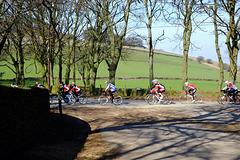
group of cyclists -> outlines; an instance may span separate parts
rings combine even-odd
[[[154,79],[153,81],[152,79],[152,82],[155,86],[149,91],[152,93],[154,93],[154,91],[160,100],[163,99],[163,92],[165,92],[165,86],[163,84],[159,83],[158,79]],[[226,86],[221,90],[223,90],[227,91],[229,95],[232,95],[234,101],[237,99],[235,98],[237,93],[238,93],[238,90],[236,86],[236,85],[233,84],[229,81],[225,81]],[[194,85],[189,83],[190,82],[185,82],[186,90],[185,88],[184,93],[189,94],[192,96],[192,102],[195,102],[195,98],[194,94],[196,93],[197,89],[198,88]]]
[[[76,85],[76,83],[74,82],[72,82],[72,87],[68,86],[68,85],[63,83],[62,81],[60,84],[60,89],[63,96],[64,97],[66,97],[67,93],[68,95],[70,91],[72,93],[78,98],[77,94],[78,96],[81,92],[81,87]]]
[[[72,87],[68,86],[68,85],[61,82],[60,85],[62,92],[64,98],[70,92],[71,92],[76,95],[81,93],[81,87],[76,85],[76,83],[74,82],[72,82]],[[166,89],[164,85],[160,83],[158,79],[153,79],[152,82],[154,86],[153,87],[150,91],[151,93],[155,93],[157,97],[161,100],[164,96],[164,91],[165,93]],[[234,101],[236,96],[236,95],[238,92],[237,86],[233,84],[229,81],[225,81],[226,86],[222,89],[226,91],[227,91],[229,95],[232,95]],[[192,96],[192,102],[195,102],[194,96],[195,92],[196,94],[197,88],[195,85],[188,83],[190,82],[185,82],[186,90],[185,88],[184,93],[188,94]],[[116,86],[111,83],[108,81],[107,81],[104,83],[108,86],[105,89],[103,93],[105,94],[105,93],[108,89],[112,100],[113,100],[114,96],[114,95],[117,90]],[[38,82],[36,82],[36,86],[39,87],[45,87],[42,85]],[[19,87],[15,85],[14,84],[14,83],[12,83],[11,86],[14,87]]]

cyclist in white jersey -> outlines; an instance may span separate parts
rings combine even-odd
[[[117,90],[117,88],[112,84],[107,81],[105,83],[107,86],[105,90],[105,93],[109,88],[109,93],[111,97],[112,101],[113,99],[114,94]]]

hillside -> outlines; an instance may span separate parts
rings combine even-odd
[[[149,88],[149,82],[147,78],[149,75],[149,69],[147,49],[134,47],[134,48],[125,47],[123,57],[120,61],[118,67],[116,75],[116,83],[117,87],[122,88]],[[182,66],[182,56],[180,55],[160,51],[156,51],[154,58],[154,76],[160,79],[163,84],[170,90],[181,90]],[[194,57],[189,57],[188,71],[189,81],[197,85],[199,89],[206,90],[217,90],[217,82],[219,78],[219,73],[217,61],[212,64],[203,63],[199,64]],[[96,87],[105,87],[104,83],[109,77],[107,64],[104,61],[100,66],[97,75]],[[31,61],[26,61],[25,66],[26,66],[25,73],[25,78],[32,77],[36,77],[40,78],[41,76],[40,68],[35,69],[35,68]],[[1,72],[6,72],[1,79],[11,79],[15,78],[14,74],[7,68],[1,67]],[[77,71],[77,78],[79,79],[76,83],[83,87],[83,83],[80,79],[80,75]],[[54,69],[54,74],[57,78],[58,74],[58,68],[57,63]],[[228,80],[229,75],[226,71],[224,80]],[[63,75],[65,75],[65,66],[63,66]],[[73,75],[71,73],[70,77]],[[239,78],[237,80],[239,83]]]
[[[182,58],[183,56],[179,54],[172,53],[158,50],[155,50],[155,53],[158,54],[169,56],[177,57]],[[139,47],[130,47],[126,46],[123,48],[137,51],[144,52],[148,52],[148,49],[147,48]],[[220,70],[219,69],[218,64],[220,63],[213,61],[212,60],[212,64],[210,64],[205,61],[204,61],[200,64],[208,65],[206,66],[216,69]],[[194,61],[198,63],[197,60],[197,59],[198,58],[189,56],[188,59]]]
[[[147,49],[141,48],[129,48],[129,47],[124,50],[125,54],[124,58],[120,61],[117,72],[116,77],[123,78],[146,77],[148,77],[149,73],[148,58]],[[175,79],[182,79],[182,56],[180,55],[165,52],[157,51],[154,57],[154,73],[155,77]],[[213,64],[201,63],[200,65],[194,57],[189,57],[190,60],[188,66],[188,72],[189,78],[196,79],[204,79],[217,81],[219,77],[219,71],[217,67],[217,62],[213,62]],[[102,63],[98,73],[98,77],[108,77],[107,67],[106,63]],[[228,78],[228,73],[225,73],[225,77]]]

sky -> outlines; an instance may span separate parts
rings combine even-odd
[[[204,15],[196,16],[195,14],[194,20],[200,22],[202,22],[204,18],[204,23],[199,27],[202,29],[199,29],[195,30],[193,34],[192,33],[191,42],[197,47],[190,48],[189,55],[190,56],[194,57],[203,56],[205,60],[206,59],[210,59],[214,61],[218,62],[218,59],[215,47],[215,43],[214,28],[211,18],[206,19],[206,15],[202,14]],[[158,37],[158,36],[162,35],[164,29],[165,36],[164,34],[165,39],[162,41],[157,43],[156,48],[157,49],[169,52],[183,55],[182,46],[182,41],[178,38],[176,38],[177,33],[178,34],[182,36],[182,32],[183,33],[181,28],[175,25],[175,26],[163,21],[159,18],[160,19],[156,21],[154,22],[153,20],[152,29],[153,43]],[[226,39],[224,35],[220,35],[222,36],[219,36],[219,42],[220,50],[222,57],[224,63],[229,63],[228,53],[227,48],[225,43]],[[141,24],[137,18],[134,18],[130,20],[136,25],[132,28],[135,28],[134,32],[136,32],[142,36],[147,37],[148,35],[146,26],[142,23]],[[218,15],[222,16],[220,17],[225,20],[228,21],[228,16],[223,13]],[[144,19],[144,13],[142,19],[143,19],[147,22],[146,17]],[[239,60],[240,56],[238,56]],[[147,47],[146,43],[145,46]]]
[[[204,26],[204,31],[198,30],[192,34],[191,42],[197,47],[191,47],[190,49],[189,56],[195,57],[202,56],[206,59],[210,59],[214,61],[218,62],[218,59],[215,47],[215,39],[213,31],[213,26],[211,25],[206,25],[208,26]],[[177,34],[182,34],[182,31],[176,27],[168,25],[166,26],[168,27],[161,26],[153,25],[152,34],[153,32],[153,42],[154,40],[154,43],[158,36],[162,34],[164,29],[164,31],[165,39],[162,41],[157,43],[156,48],[156,49],[178,54],[183,54],[182,47],[182,41],[176,37]],[[229,62],[227,50],[225,43],[225,39],[224,35],[219,37],[219,42],[222,58],[224,62],[229,64]],[[138,33],[147,37],[148,33],[146,28],[140,28],[142,29],[138,29],[137,33]]]

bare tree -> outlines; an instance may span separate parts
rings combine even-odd
[[[217,17],[218,11],[217,13],[218,8],[217,6],[217,2],[218,1],[214,0],[214,4],[213,17],[214,28],[215,34],[215,43],[216,51],[218,58],[219,65],[220,71],[218,83],[218,90],[221,91],[224,78],[224,66],[220,51],[219,44],[219,36],[218,36],[219,34],[217,22]]]
[[[182,89],[186,88],[185,87],[184,83],[189,80],[188,79],[188,56],[190,48],[191,42],[191,37],[193,33],[205,20],[206,19],[201,19],[200,21],[196,20],[199,17],[197,16],[202,17],[202,15],[203,11],[201,5],[201,0],[181,0],[177,1],[173,1],[169,2],[171,4],[172,10],[166,12],[164,16],[168,22],[169,22],[178,26],[180,26],[184,29],[181,36],[183,52],[182,76]]]
[[[155,45],[156,47],[157,42],[163,40],[164,32],[163,30],[163,34],[158,37],[155,42],[155,44],[153,44],[152,27],[154,20],[158,20],[158,19],[161,14],[163,9],[162,9],[164,5],[163,5],[162,1],[156,0],[143,0],[145,1],[141,1],[138,5],[138,7],[142,9],[141,5],[143,5],[144,10],[144,13],[139,12],[135,13],[137,11],[132,12],[134,16],[138,18],[146,27],[148,31],[148,37],[146,38],[141,35],[138,34],[138,36],[145,40],[148,46],[149,58],[149,85],[152,86],[152,80],[154,77],[153,65],[154,55]]]
[[[227,21],[224,17],[220,17],[220,14],[217,15],[217,19],[220,23],[221,21],[221,26],[224,26],[225,29],[221,29],[221,31],[226,37],[226,43],[229,55],[230,63],[230,70],[229,74],[230,80],[234,83],[236,82],[237,74],[237,58],[239,50],[239,44],[240,46],[239,40],[240,36],[239,35],[240,29],[239,25],[240,19],[240,2],[236,0],[228,0],[227,2],[224,0],[220,0],[221,5],[225,12],[228,16],[228,20]]]
[[[7,56],[0,58],[1,60],[6,62],[5,64],[0,66],[5,66],[7,67],[15,73],[16,77],[16,83],[22,85],[26,84],[25,83],[24,74],[24,48],[23,39],[25,35],[24,32],[25,27],[24,22],[24,16],[23,12],[21,14],[20,11],[24,11],[25,11],[26,6],[24,6],[23,1],[13,1],[10,5],[8,1],[2,1],[0,7],[1,5],[1,11],[5,10],[5,12],[1,13],[2,17],[2,25],[1,29],[3,29],[3,32],[2,42],[1,42],[3,46],[1,47]],[[3,20],[9,20],[11,21],[7,22]],[[14,14],[18,13],[18,15]],[[5,48],[4,46],[5,43]]]
[[[107,31],[110,43],[110,53],[105,59],[106,62],[108,66],[109,76],[109,80],[111,83],[115,83],[115,80],[116,72],[121,55],[124,41],[127,30],[128,23],[130,10],[130,7],[133,1],[134,0],[103,0],[98,4],[102,6],[103,17],[101,17],[105,24],[107,28]]]
[[[212,10],[213,15],[213,19],[215,34],[215,42],[216,50],[218,57],[220,69],[220,75],[218,87],[219,91],[222,86],[222,82],[224,78],[224,65],[221,57],[220,50],[218,43],[218,36],[221,34],[225,35],[226,39],[225,43],[227,47],[229,56],[230,64],[229,68],[230,70],[229,74],[230,80],[234,83],[235,83],[237,75],[237,58],[239,50],[239,44],[240,46],[239,40],[240,36],[239,35],[240,30],[239,26],[240,16],[240,2],[236,0],[218,0],[220,1],[213,0],[215,1],[210,1],[207,3],[203,3],[205,7]],[[213,5],[208,4],[212,2]]]
[[[75,65],[76,60],[76,56],[77,52],[76,53],[77,44],[77,40],[80,36],[83,30],[86,25],[85,21],[84,23],[85,16],[83,15],[85,15],[83,7],[84,7],[84,2],[78,1],[75,0],[74,4],[74,8],[75,22],[73,27],[72,40],[72,45],[71,50],[73,51],[69,52],[73,54],[68,56],[68,57],[66,69],[65,82],[66,83],[68,84],[69,80],[68,81],[70,74],[70,68],[72,65],[73,77],[73,81],[76,81],[76,63]],[[82,58],[80,54],[80,59]]]
[[[87,30],[85,30],[84,34],[84,38],[86,49],[88,49],[84,52],[87,53],[84,59],[88,58],[86,62],[85,60],[85,67],[89,69],[91,74],[89,78],[91,79],[90,86],[90,90],[92,94],[95,94],[95,86],[98,68],[100,64],[104,59],[104,54],[103,46],[107,44],[102,43],[104,42],[105,35],[107,34],[107,28],[104,24],[104,21],[102,21],[101,17],[103,17],[102,13],[102,9],[99,4],[99,0],[94,0],[96,1],[88,2],[85,6],[85,13],[87,21]]]
[[[35,61],[34,62],[36,61],[40,67],[42,75],[42,77],[43,83],[46,87],[47,85],[48,61],[47,51],[48,45],[48,26],[46,21],[47,19],[46,14],[47,16],[47,12],[46,10],[41,3],[38,3],[34,1],[27,1],[33,6],[35,6],[34,9],[28,11],[29,17],[27,22],[28,28],[27,33],[29,34],[30,40],[31,41],[29,47],[31,52],[34,56]]]
[[[0,55],[1,57],[3,47],[4,47],[5,42],[6,42],[10,32],[11,32],[14,25],[16,21],[22,13],[23,15],[25,11],[26,12],[27,8],[26,10],[27,7],[18,7],[22,5],[23,5],[24,0],[11,0],[13,1],[5,0],[1,0],[0,5],[0,26]]]

